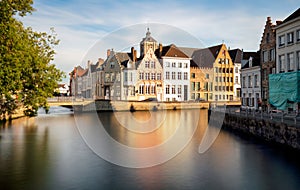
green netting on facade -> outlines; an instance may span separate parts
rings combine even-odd
[[[290,102],[300,102],[300,71],[296,71],[298,72],[293,72],[274,74],[270,74],[269,77],[269,103],[276,107],[277,109],[284,110],[287,108],[287,103]]]

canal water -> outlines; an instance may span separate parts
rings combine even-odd
[[[184,118],[184,128],[180,133],[183,139],[193,133],[192,138],[187,144],[185,148],[168,161],[151,167],[141,168],[122,167],[100,157],[97,151],[86,138],[83,129],[78,127],[78,120],[86,122],[88,127],[90,114],[83,114],[74,119],[74,114],[68,109],[57,107],[53,107],[47,115],[42,112],[35,118],[22,118],[1,124],[0,135],[0,189],[144,189],[259,189],[300,189],[300,157],[298,153],[269,145],[250,138],[240,137],[227,131],[221,130],[211,147],[203,153],[198,153],[199,145],[207,128],[207,113],[204,109],[199,111],[197,121],[194,110],[159,112],[141,112],[99,113],[98,116],[106,131],[113,139],[126,146],[145,149],[162,144],[170,138],[178,125],[178,118]],[[143,133],[137,132],[134,125],[129,118],[134,118],[138,121],[147,121],[151,119],[164,118],[162,122],[154,124],[160,128],[154,128]],[[160,155],[154,154],[155,159],[166,153],[161,150]],[[176,141],[170,149],[180,146]],[[122,154],[114,154],[122,160]],[[133,126],[130,130],[123,125]],[[110,147],[105,148],[110,152]],[[196,129],[192,128],[196,123]],[[146,123],[143,127],[147,128]]]

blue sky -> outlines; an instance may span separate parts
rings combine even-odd
[[[111,34],[122,34],[124,40],[133,45],[137,45],[145,35],[146,29],[149,25],[153,38],[167,46],[173,38],[175,44],[180,43],[181,46],[194,46],[200,43],[191,43],[188,39],[196,38],[201,42],[202,46],[210,46],[222,43],[223,40],[231,49],[236,48],[252,51],[258,50],[263,29],[267,16],[271,16],[273,23],[277,20],[282,20],[299,8],[299,2],[296,0],[281,0],[265,1],[255,0],[249,1],[227,0],[228,1],[218,0],[172,1],[173,0],[155,1],[134,1],[125,0],[117,1],[87,0],[35,0],[33,7],[37,10],[33,14],[22,18],[24,25],[33,27],[35,31],[49,31],[50,27],[54,27],[61,41],[60,45],[56,48],[57,53],[55,63],[57,66],[68,74],[76,65],[84,65],[88,58],[95,62],[98,57],[105,58],[106,49],[109,48],[120,50],[125,47],[110,47],[120,45],[115,41],[106,46],[102,43],[105,39],[110,38]],[[175,28],[187,32],[189,36],[182,33],[175,37],[176,32],[173,32]],[[90,57],[89,56],[91,50],[99,51],[94,55]],[[127,27],[131,28],[129,34],[125,33]],[[166,23],[166,27],[161,28]],[[150,23],[157,23],[153,25]]]

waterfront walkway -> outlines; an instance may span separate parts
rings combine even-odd
[[[227,110],[226,108],[226,113],[242,117],[250,118],[254,118],[257,120],[266,120],[275,122],[279,123],[283,123],[298,127],[300,127],[300,114],[298,113],[286,113],[280,112],[276,113],[272,113],[257,111],[249,111],[244,110],[242,111],[238,108],[228,108]]]

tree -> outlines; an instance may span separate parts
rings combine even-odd
[[[47,98],[51,96],[58,83],[65,74],[54,66],[52,62],[55,54],[54,48],[59,42],[53,29],[52,28],[50,34],[43,32],[36,32],[31,29],[33,28],[25,28],[22,23],[16,19],[16,15],[23,17],[35,10],[32,8],[33,0],[0,0],[0,84],[0,117],[4,119],[7,115],[10,116],[18,109],[23,108],[25,115],[32,116],[36,114],[39,107],[48,107],[47,102]]]

